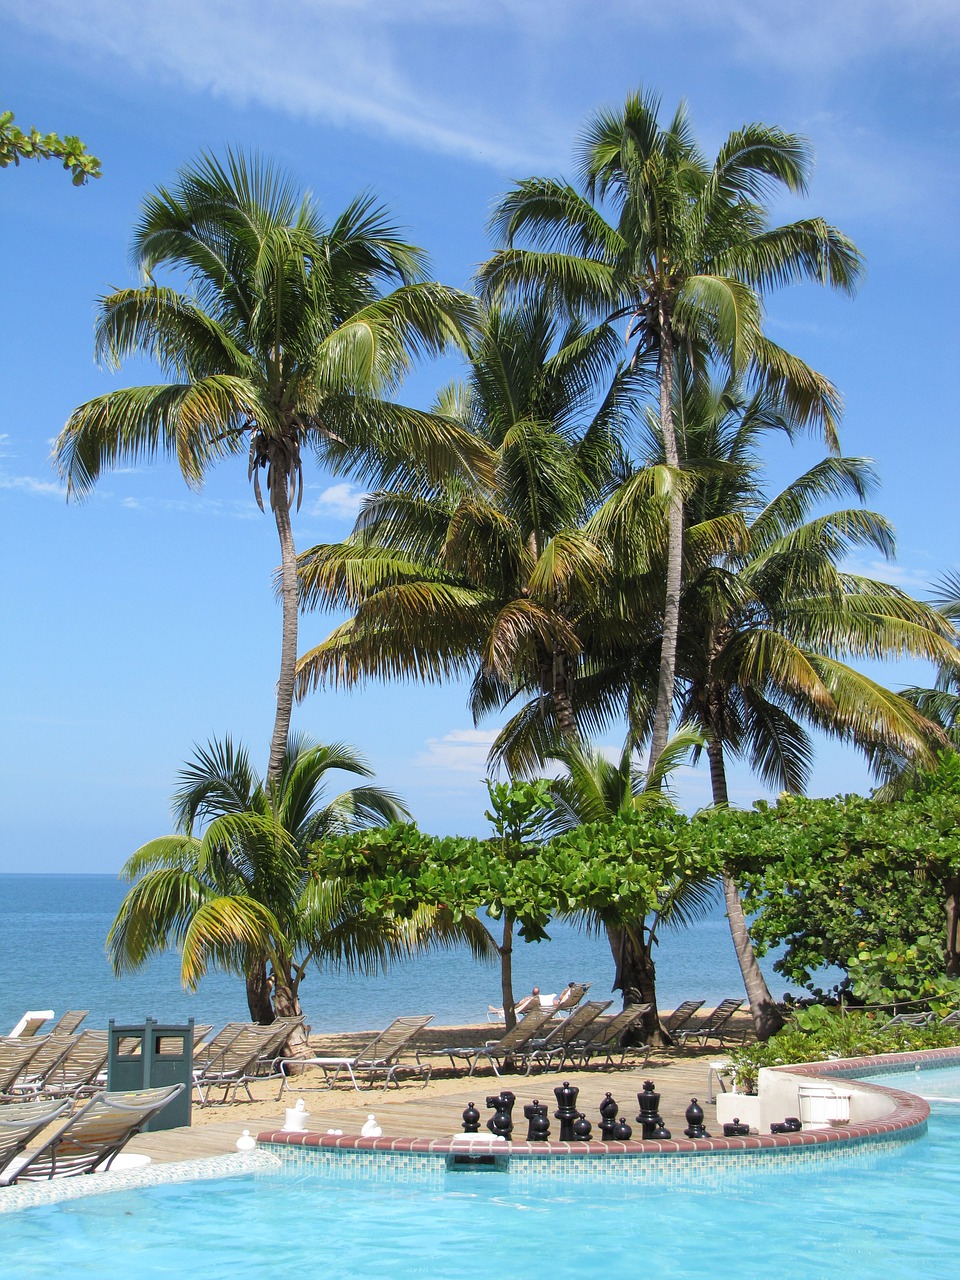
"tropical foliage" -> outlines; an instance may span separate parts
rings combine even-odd
[[[479,338],[471,350],[468,383],[448,389],[438,406],[487,448],[495,463],[489,483],[466,485],[456,479],[434,486],[421,481],[370,496],[351,537],[341,544],[314,547],[299,558],[303,605],[345,609],[354,615],[299,661],[299,689],[324,684],[349,685],[374,677],[435,681],[465,674],[473,679],[470,698],[475,720],[525,694],[528,699],[518,716],[525,735],[537,742],[541,761],[549,744],[599,724],[577,701],[577,671],[590,637],[580,627],[584,616],[597,617],[595,601],[612,569],[605,546],[592,537],[586,522],[625,470],[621,438],[630,416],[633,378],[621,372],[605,390],[602,381],[618,345],[612,330],[599,327],[588,333],[578,321],[561,327],[546,307],[532,306],[513,310],[489,309]]]
[[[370,914],[363,908],[363,895],[349,877],[328,872],[323,859],[324,842],[345,833],[405,818],[407,812],[395,795],[371,785],[361,785],[329,798],[324,793],[330,770],[369,778],[370,770],[358,753],[340,744],[319,745],[293,737],[276,780],[259,778],[246,752],[228,739],[199,750],[182,772],[173,807],[179,832],[148,842],[127,861],[121,875],[132,883],[108,937],[108,947],[116,973],[139,969],[154,954],[173,946],[180,951],[183,984],[193,989],[211,966],[244,976],[252,1016],[263,1021],[300,1014],[299,988],[310,965],[330,964],[372,972],[397,957],[428,946],[436,913],[412,911],[403,921]],[[446,930],[456,941],[463,930]]]
[[[34,127],[26,134],[14,124],[15,117],[13,111],[2,111],[0,115],[0,169],[12,164],[18,166],[24,159],[58,159],[62,161],[63,168],[72,174],[72,182],[74,186],[84,185],[88,178],[99,178],[101,174],[101,161],[89,153],[84,143],[76,136],[68,135],[63,138],[54,133],[42,134]]]
[[[278,778],[290,727],[297,648],[298,597],[291,511],[303,497],[302,453],[312,447],[328,468],[356,470],[373,479],[402,474],[413,458],[430,474],[463,473],[484,461],[482,452],[456,423],[400,406],[389,399],[416,355],[437,353],[465,341],[473,320],[473,301],[455,290],[425,281],[426,259],[421,251],[403,240],[385,212],[368,195],[355,200],[328,226],[311,198],[297,194],[291,181],[265,163],[229,153],[224,163],[208,156],[180,172],[177,183],[147,198],[134,238],[133,257],[146,282],[138,288],[119,289],[102,299],[96,337],[97,355],[112,368],[134,354],[151,358],[170,381],[109,392],[75,409],[54,447],[55,459],[70,491],[84,495],[107,468],[164,454],[175,458],[188,485],[199,486],[210,466],[231,455],[246,454],[257,501],[263,507],[260,478],[263,472],[280,543],[283,629],[276,713],[267,774]],[[154,279],[161,270],[186,283],[187,293]]]
[[[658,690],[650,749],[651,766],[667,743],[673,702],[682,568],[683,512],[673,388],[677,356],[685,350],[703,370],[711,360],[733,374],[746,376],[783,396],[796,420],[820,425],[833,445],[838,398],[830,383],[764,336],[761,298],[769,289],[806,279],[852,292],[861,273],[860,255],[850,240],[818,217],[779,227],[771,226],[766,201],[779,189],[804,193],[812,162],[804,139],[755,123],[731,133],[711,164],[698,148],[683,105],[665,128],[659,123],[660,103],[654,95],[639,92],[628,98],[622,112],[599,112],[586,126],[578,157],[580,189],[562,181],[535,177],[519,183],[500,203],[492,223],[507,245],[482,268],[481,277],[488,294],[547,292],[561,305],[607,324],[626,319],[632,366],[656,377],[666,461],[671,473],[667,555]]]

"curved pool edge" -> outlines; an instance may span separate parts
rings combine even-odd
[[[873,1083],[859,1082],[860,1088],[885,1094],[893,1104],[889,1115],[877,1120],[787,1134],[618,1142],[523,1142],[482,1144],[478,1154],[529,1161],[611,1158],[693,1157],[725,1153],[792,1153],[821,1147],[836,1153],[866,1144],[909,1141],[924,1134],[930,1112],[928,1102],[912,1093]],[[258,1145],[276,1150],[295,1149],[413,1155],[441,1159],[445,1165],[452,1156],[472,1154],[461,1136],[437,1139],[379,1137],[271,1130],[257,1134]],[[855,1079],[861,1074],[875,1074],[928,1064],[960,1064],[960,1046],[950,1048],[786,1065],[770,1070],[817,1079]]]
[[[12,1185],[0,1190],[0,1213],[16,1212],[24,1209],[113,1192],[195,1181],[206,1181],[252,1174],[261,1175],[280,1172],[283,1166],[276,1156],[263,1149],[173,1162],[155,1163],[132,1169]]]

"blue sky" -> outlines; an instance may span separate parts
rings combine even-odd
[[[51,163],[0,172],[0,332],[0,506],[4,616],[0,700],[0,791],[4,815],[0,870],[113,871],[142,842],[169,829],[168,797],[191,744],[229,731],[265,762],[279,649],[279,618],[271,583],[277,555],[272,522],[257,511],[240,461],[222,465],[196,495],[170,464],[109,474],[86,504],[67,504],[49,464],[50,443],[74,406],[108,388],[152,379],[146,367],[109,374],[93,364],[92,328],[98,294],[133,281],[127,247],[142,196],[203,149],[255,148],[279,161],[334,215],[359,191],[373,188],[432,257],[437,278],[464,287],[489,248],[484,225],[494,201],[516,177],[569,172],[573,143],[587,115],[642,85],[658,90],[668,111],[685,97],[704,148],[711,153],[731,129],[754,119],[806,134],[818,157],[809,197],[776,210],[780,219],[815,211],[846,230],[867,255],[867,279],[854,302],[807,286],[782,292],[769,301],[769,331],[832,378],[845,393],[844,451],[874,457],[883,485],[872,501],[899,529],[899,560],[882,573],[918,593],[957,563],[955,382],[958,363],[958,8],[954,0],[854,0],[786,6],[778,0],[677,0],[667,7],[634,0],[486,0],[482,5],[461,0],[136,0],[0,0],[4,61],[1,107],[15,110],[19,125],[79,134],[103,161],[104,178],[79,190]],[[472,727],[460,688],[372,687],[356,695],[318,694],[297,709],[296,726],[319,738],[355,743],[429,830],[483,831],[483,759],[495,726]],[[312,471],[296,532],[299,547],[343,536],[356,508],[358,488]],[[811,790],[820,795],[869,786],[866,770],[853,754],[824,746]],[[809,442],[771,452],[771,481],[785,481],[820,452]],[[409,401],[426,405],[450,368],[421,368],[405,390]],[[707,800],[706,775],[690,772],[682,782],[688,806]],[[314,615],[303,623],[302,648],[328,632],[332,620]],[[744,772],[735,779],[736,800],[746,804],[760,790]],[[923,669],[888,669],[894,686],[926,678]]]

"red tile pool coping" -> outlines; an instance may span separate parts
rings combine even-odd
[[[334,1135],[307,1132],[267,1131],[257,1134],[257,1143],[330,1150],[374,1151],[443,1156],[474,1154],[532,1158],[586,1158],[595,1157],[694,1156],[707,1153],[765,1151],[832,1145],[836,1147],[872,1141],[886,1137],[907,1139],[922,1134],[931,1109],[923,1099],[902,1090],[858,1081],[858,1087],[887,1094],[895,1107],[883,1120],[787,1134],[619,1142],[544,1142],[480,1143],[473,1146],[460,1138],[420,1139]],[[960,1047],[786,1066],[773,1069],[824,1080],[907,1069],[922,1064],[960,1064]]]

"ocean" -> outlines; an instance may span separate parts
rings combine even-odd
[[[135,1023],[147,1016],[175,1024],[189,1018],[217,1025],[248,1016],[242,979],[215,971],[203,979],[196,993],[185,992],[179,979],[179,957],[171,952],[155,958],[141,972],[115,978],[105,952],[105,938],[127,887],[112,876],[2,874],[0,878],[0,1032],[5,1035],[27,1009],[89,1009],[86,1026],[105,1027],[108,1019]],[[484,1022],[488,1005],[500,1005],[498,966],[475,961],[467,950],[446,950],[394,965],[388,972],[370,977],[331,970],[309,970],[300,992],[306,1019],[315,1032],[377,1029],[400,1014],[433,1013],[437,1025]],[[708,1005],[744,991],[725,917],[719,904],[709,917],[687,929],[664,930],[657,955],[658,999],[664,1009],[690,997],[704,998]],[[610,996],[614,968],[606,940],[555,921],[549,942],[514,944],[514,989],[517,999],[536,985],[544,992],[560,991],[571,980],[592,982],[591,998]],[[790,989],[766,958],[763,964],[775,997]]]

